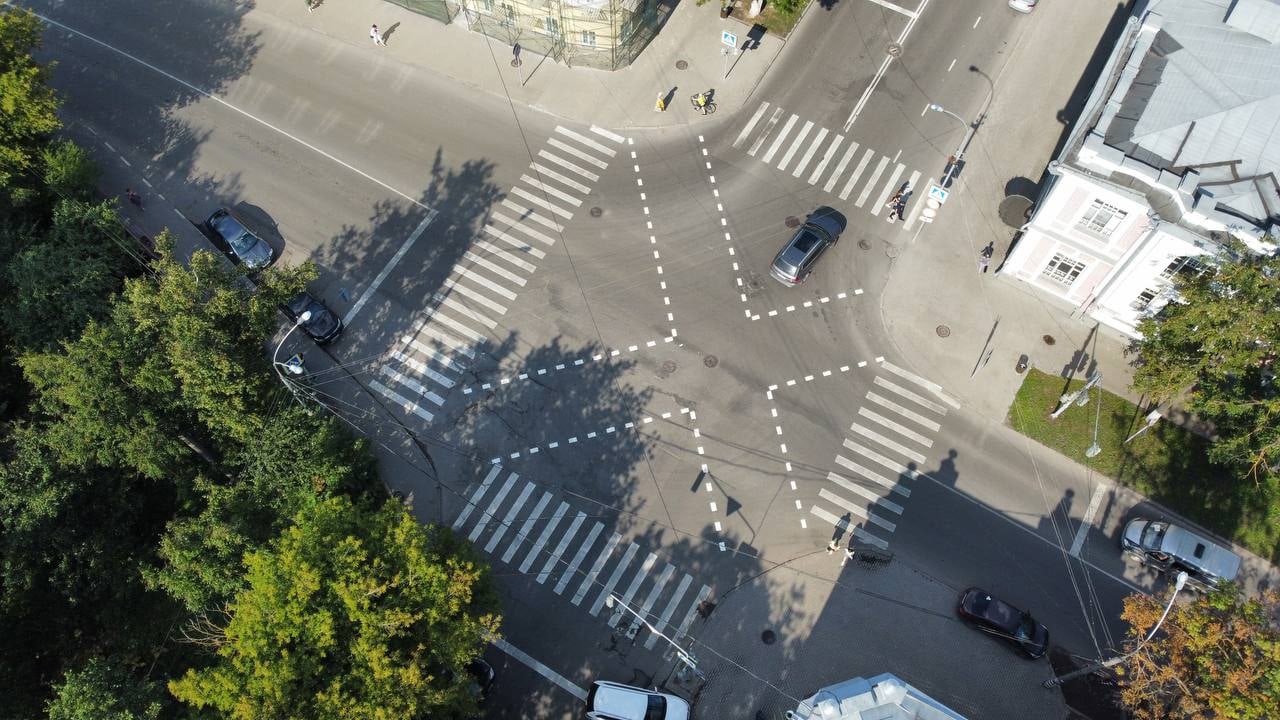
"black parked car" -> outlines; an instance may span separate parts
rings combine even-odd
[[[203,224],[210,234],[214,244],[236,264],[242,264],[251,270],[259,270],[270,264],[274,259],[274,251],[267,243],[248,230],[244,224],[229,209],[223,208],[214,212]]]
[[[785,246],[779,252],[771,265],[771,276],[786,285],[797,285],[805,279],[825,250],[836,243],[845,226],[843,218],[838,212],[830,208],[820,207],[814,211]]]
[[[326,344],[338,338],[344,329],[341,319],[319,300],[305,291],[292,298],[282,309],[296,323],[305,311],[310,313],[308,319],[301,323],[302,330],[319,344]]]
[[[1049,631],[1028,613],[992,596],[984,590],[974,587],[966,590],[960,595],[957,612],[961,619],[1007,642],[1031,659],[1038,659],[1047,653],[1049,641]]]

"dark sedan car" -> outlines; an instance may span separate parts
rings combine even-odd
[[[1047,652],[1049,640],[1048,630],[1028,613],[992,596],[984,590],[975,587],[965,591],[960,595],[957,612],[961,619],[988,633],[996,636],[1013,646],[1030,659],[1040,658]]]
[[[833,209],[823,207],[816,210],[797,231],[787,244],[779,252],[771,265],[771,275],[783,284],[791,286],[803,282],[825,250],[836,243],[844,229],[845,224],[842,216]]]
[[[274,253],[270,245],[249,231],[241,221],[225,207],[214,212],[204,223],[205,227],[211,234],[215,245],[235,263],[244,265],[251,270],[258,270],[270,264],[274,258]]]
[[[302,330],[319,344],[325,344],[333,341],[343,332],[343,322],[326,306],[319,300],[309,293],[304,291],[293,298],[282,308],[289,317],[296,323],[305,311],[310,313],[307,320],[301,323]]]

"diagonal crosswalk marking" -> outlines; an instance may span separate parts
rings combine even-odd
[[[931,447],[933,443],[931,439],[907,427],[877,413],[869,409],[864,406],[859,408],[858,414],[886,428],[895,432],[899,435],[910,439],[927,447]]]
[[[483,532],[494,516],[497,510],[518,479],[519,474],[512,472],[491,501],[487,509],[482,512],[478,521],[467,538],[474,543]]]
[[[774,156],[781,146],[784,140],[798,120],[798,115],[792,114],[785,124],[783,128],[775,138],[769,149],[761,159],[766,163],[771,163]]]
[[[439,407],[444,404],[444,398],[427,388],[414,378],[393,368],[384,365],[379,367],[379,373],[389,378],[392,383],[403,386],[417,395],[421,399],[427,400]]]
[[[837,528],[845,529],[857,538],[881,549],[887,549],[889,543],[859,527],[854,527],[847,522],[827,511],[815,505],[810,508],[810,513]]]
[[[567,220],[573,218],[573,213],[522,188],[517,186],[511,189],[511,194],[517,196],[530,203],[543,208]]]
[[[584,194],[590,193],[591,188],[547,167],[541,163],[533,162],[529,167],[541,176],[553,179],[564,185]]]
[[[621,539],[621,534],[614,533],[594,561],[591,568],[583,580],[571,601],[574,606],[579,605],[595,582],[596,579]]]
[[[886,477],[875,471],[870,470],[852,460],[841,455],[836,455],[835,463],[887,489],[892,492],[896,492],[905,497],[910,497],[910,490],[897,481]]]
[[[611,157],[616,156],[616,151],[613,149],[581,134],[561,126],[556,126],[555,132],[579,142],[579,143]]]
[[[408,399],[391,389],[376,380],[369,379],[369,386],[374,390],[399,405],[402,411],[413,414],[429,422],[434,417],[433,414],[420,406],[415,402]]]
[[[650,617],[650,611],[672,576],[676,570],[675,566],[670,563],[666,563],[665,567],[654,584],[640,609],[640,615],[647,618]]]
[[[778,166],[779,171],[786,171],[788,165],[814,125],[812,121],[806,121],[783,157]]]
[[[823,487],[819,492],[819,498],[827,501],[856,515],[860,516],[865,520],[890,532],[895,530],[896,524],[868,511],[859,504],[847,500],[830,492]]]
[[[852,157],[860,146],[858,142],[852,142],[844,153],[832,174],[828,178],[827,182],[823,187],[824,192],[831,193],[835,185],[849,163]],[[857,172],[861,173],[861,165]]]
[[[518,204],[508,198],[504,198],[501,202],[502,206],[516,213],[520,219],[516,224],[521,224],[526,220],[532,221],[555,232],[562,232],[564,228],[559,224],[551,219],[539,214],[530,208]]]
[[[600,176],[572,162],[545,150],[539,150],[538,156],[565,169],[575,173],[583,177],[592,182],[598,181]]]
[[[535,229],[531,228],[524,224],[498,212],[491,213],[493,220],[506,224],[510,229],[517,230],[542,243],[549,247],[555,244],[555,238]]]
[[[466,297],[476,303],[486,307],[499,315],[505,314],[508,308],[494,301],[486,295],[468,285],[459,282],[456,277],[450,277],[441,282],[442,287]]]
[[[447,389],[453,387],[455,383],[452,379],[439,373],[432,369],[425,363],[400,351],[393,351],[391,355],[393,359],[410,367],[416,373],[421,376],[425,376],[433,382],[442,386]]]
[[[856,201],[855,206],[860,208],[864,206],[871,193],[875,187],[879,178],[889,163],[889,158],[882,156],[875,169],[872,175],[863,188]]]
[[[935,432],[940,429],[940,424],[928,418],[886,398],[872,391],[868,391],[866,398],[870,401],[879,405],[919,424],[928,429]]]
[[[880,495],[863,485],[832,472],[828,472],[827,479],[835,484],[868,500],[877,506],[899,515],[903,513],[903,506]]]
[[[611,594],[637,552],[640,548],[634,543],[630,543],[628,547],[606,584],[590,607],[589,612],[592,616],[596,616],[604,603],[606,598]]]
[[[853,442],[846,438],[842,444],[846,448],[894,472],[903,477],[916,478],[917,472],[898,461],[889,458],[875,451]],[[909,496],[909,491],[899,483],[894,485],[894,490]]]
[[[431,322],[440,323],[461,334],[469,338],[476,343],[480,343],[484,340],[484,336],[476,332],[466,325],[456,320],[450,316],[441,312],[438,309],[431,317]]]
[[[844,139],[843,135],[836,134],[806,182],[811,185],[814,185],[820,177],[842,143]]]
[[[587,516],[584,512],[578,511],[570,525],[536,577],[536,583],[543,584],[550,575],[552,570]]]
[[[484,548],[485,552],[491,554],[512,524],[535,487],[532,483],[526,483],[517,498],[508,509],[507,513],[497,527]]]
[[[882,363],[883,370],[884,369],[914,383],[928,390],[949,405],[955,409],[959,409],[960,403],[949,396],[944,392],[941,386],[906,370],[890,363],[886,362]]]
[[[711,595],[711,588],[703,585],[682,621],[676,631],[674,639],[678,642],[685,633],[692,622],[694,616],[703,602]]]
[[[775,109],[764,131],[752,145],[748,152],[748,155],[754,157],[768,137],[774,127],[777,123],[783,112],[782,108],[775,108]]]
[[[853,423],[850,427],[851,431],[899,454],[921,465],[926,461],[924,455],[911,449],[906,446],[857,423]]]
[[[521,174],[521,181],[548,194],[553,196],[561,201],[577,207],[582,205],[583,201],[555,187],[545,183],[527,174]]]
[[[839,194],[840,199],[846,200],[858,179],[860,178],[871,158],[875,156],[875,151],[871,149],[867,149],[861,158],[855,169],[849,177],[846,183]]]
[[[508,281],[522,287],[527,283],[526,279],[505,268],[482,257],[467,249],[463,255],[463,260],[472,265],[482,267],[488,271]]]
[[[481,499],[491,486],[497,475],[501,472],[502,468],[500,465],[493,465],[487,474],[452,525],[452,530],[458,530],[465,522],[476,507]]]
[[[607,168],[608,163],[598,159],[590,154],[557,139],[555,137],[548,139],[547,144],[565,153],[597,167],[603,170]]]
[[[509,245],[517,250],[528,254],[538,259],[542,259],[546,256],[545,252],[537,248],[532,247],[529,243],[511,235],[504,231],[490,224],[486,224],[482,227],[485,232]]]
[[[504,563],[509,563],[523,543],[530,538],[530,533],[534,524],[542,517],[542,512],[552,498],[552,493],[545,490],[537,503],[508,545],[501,558]]]
[[[562,501],[540,534],[533,547],[519,566],[519,570],[522,574],[527,572],[539,554],[570,507],[567,502]]]
[[[655,625],[659,631],[663,631],[666,627],[679,603],[692,582],[692,577],[686,574],[682,578],[671,598],[668,601],[658,621]],[[645,644],[646,649],[652,649],[658,640],[658,636],[651,633]]]
[[[654,553],[649,553],[634,576],[621,598],[622,604],[629,606],[640,585],[650,572],[657,561],[657,555]],[[621,613],[615,613],[609,618],[608,625],[615,628],[621,618]]]
[[[885,183],[881,192],[872,205],[871,212],[872,216],[877,216],[887,203],[889,197],[898,190],[900,186],[896,183],[905,170],[905,166],[901,164],[897,164],[889,179]]]
[[[590,128],[591,132],[595,133],[618,143],[624,142],[625,138],[620,135],[603,128],[601,128],[593,124]]]
[[[489,257],[499,258],[512,265],[530,273],[536,271],[536,266],[524,260],[517,255],[489,242],[482,240],[474,240],[472,246],[473,250],[479,250],[483,252]],[[528,249],[527,243],[518,243],[522,247]],[[493,226],[485,225],[486,233]]]
[[[564,589],[574,576],[583,559],[604,527],[603,523],[595,522],[588,534],[565,569],[553,590],[557,595],[562,594]]]
[[[799,161],[792,173],[793,177],[799,177],[814,155],[822,143],[828,133],[827,128],[819,128],[819,131],[815,138]]]
[[[401,338],[402,343],[413,350],[415,354],[427,358],[423,364],[429,368],[431,363],[453,372],[463,372],[467,369],[465,365],[455,360],[454,356],[446,353],[444,348],[439,345],[427,343],[407,335]],[[410,357],[405,353],[401,352],[398,356],[394,350],[392,356],[399,360],[401,356]],[[448,381],[449,388],[453,385],[453,380],[447,377],[443,378]],[[437,383],[440,379],[433,378]]]
[[[747,124],[732,143],[732,147],[737,148],[744,142],[764,114],[770,106],[770,102],[763,102],[758,108]]]
[[[878,374],[873,380],[873,384],[895,393],[898,395],[934,412],[945,415],[946,411],[945,407],[905,388],[881,377]]]
[[[446,308],[459,315],[466,317],[491,329],[496,328],[496,321],[471,309],[451,295],[443,295],[436,292],[433,296],[435,300],[441,307]],[[435,317],[442,322],[446,317],[437,313]],[[477,342],[482,338],[476,333]]]

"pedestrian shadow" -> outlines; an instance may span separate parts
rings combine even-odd
[[[662,96],[662,101],[663,107],[669,109],[674,98],[678,90],[678,86],[674,86]]]
[[[397,22],[392,25],[386,29],[386,31],[382,33],[383,44],[388,44],[392,36],[397,30],[401,23],[397,21]]]

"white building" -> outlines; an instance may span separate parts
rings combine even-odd
[[[1173,276],[1204,271],[1209,256],[1219,254],[1230,235],[1259,252],[1275,252],[1269,235],[1280,214],[1280,0],[1153,0],[1139,3],[1060,156],[1049,167],[1049,175],[1034,212],[1001,271],[1132,337],[1141,318],[1156,312],[1171,300]]]
[[[893,674],[885,673],[868,679],[854,678],[822,688],[798,707],[796,711],[787,713],[788,720],[966,720],[963,716],[945,707]]]

